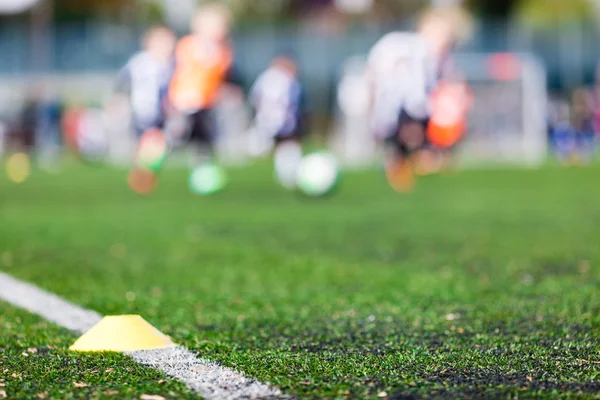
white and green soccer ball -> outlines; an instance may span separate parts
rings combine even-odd
[[[323,196],[331,192],[337,185],[339,178],[339,169],[337,161],[333,155],[327,152],[317,152],[304,156],[297,170],[296,181],[297,189],[302,193],[311,197],[318,197]]]
[[[227,183],[225,171],[220,167],[211,163],[207,163],[196,167],[192,172],[189,178],[189,185],[190,189],[194,194],[201,195],[212,195],[224,189]]]

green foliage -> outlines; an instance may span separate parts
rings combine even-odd
[[[484,18],[507,18],[511,17],[520,0],[497,0],[491,1],[469,0],[464,3],[478,15]]]
[[[542,1],[536,0],[522,0],[517,10],[519,17],[525,22],[537,26],[544,27],[548,27],[560,21],[586,21],[591,20],[594,16],[594,10],[590,0],[546,0]]]

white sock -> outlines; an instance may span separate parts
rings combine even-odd
[[[302,149],[299,143],[292,141],[282,143],[276,147],[274,158],[275,173],[278,180],[285,188],[291,189],[295,188],[298,168],[302,159]]]
[[[203,164],[208,163],[213,161],[213,155],[211,150],[208,146],[201,143],[193,142],[189,144],[188,148],[189,166],[191,170]]]

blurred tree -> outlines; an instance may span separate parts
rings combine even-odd
[[[580,21],[591,20],[594,16],[595,9],[593,4],[594,0],[522,0],[517,9],[520,18],[525,22],[536,26],[545,27],[558,21]]]
[[[135,7],[134,0],[55,0],[55,8],[54,13],[57,20],[62,21],[89,19],[95,19],[97,18],[119,20],[128,19],[129,15]]]
[[[519,0],[494,0],[490,1],[472,0],[467,0],[466,5],[478,15],[485,18],[506,19],[510,17],[516,9],[519,3]],[[546,0],[539,1],[538,2],[542,3]]]
[[[295,0],[255,0],[251,1],[245,0],[136,0],[139,7],[143,5],[146,9],[150,8],[153,16],[158,12],[163,18],[176,25],[179,29],[187,27],[191,10],[203,4],[214,2],[219,2],[226,3],[231,9],[238,20],[243,23],[261,23],[266,22],[273,23],[289,21],[293,13],[292,6]]]
[[[154,22],[165,18],[167,14],[166,7],[177,8],[181,0],[55,0],[55,15],[58,20],[107,19],[118,21],[126,21],[132,18],[139,20],[148,20]],[[228,3],[242,24],[248,24],[267,23],[272,24],[287,23],[309,14],[326,10],[331,10],[336,0],[189,0],[197,5],[213,1],[219,1]],[[545,9],[547,3],[557,4],[560,10],[561,4],[584,3],[592,0],[455,0],[462,2],[476,13],[484,17],[501,18],[507,18],[512,15],[514,11],[523,9],[527,15],[531,9]],[[397,20],[412,16],[424,7],[441,0],[375,0],[371,15],[383,20]],[[538,12],[534,10],[533,14],[537,16]]]
[[[251,1],[245,0],[226,0],[241,23],[247,22],[252,23],[264,22],[275,23],[288,22],[294,14],[293,12],[294,0],[255,0]]]

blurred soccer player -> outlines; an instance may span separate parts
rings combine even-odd
[[[280,183],[287,188],[293,188],[295,184],[297,168],[302,159],[301,138],[303,131],[303,88],[298,78],[297,66],[292,58],[285,56],[281,56],[274,59],[269,68],[258,77],[250,92],[250,101],[255,113],[254,122],[254,133],[260,141],[266,141],[270,147],[275,146],[274,162],[276,175]]]
[[[417,151],[423,148],[427,139],[426,131],[431,113],[430,96],[447,67],[450,51],[462,32],[468,25],[468,20],[461,10],[454,8],[438,7],[430,10],[422,17],[417,33],[401,32],[393,32],[386,35],[375,45],[368,58],[367,74],[371,89],[371,114],[373,131],[378,139],[391,144],[392,154],[386,164],[386,173],[390,184],[396,191],[406,191],[411,189],[414,182],[413,160]]]
[[[227,8],[217,3],[214,3],[201,8],[193,18],[191,26],[192,34],[181,39],[177,45],[175,70],[169,91],[169,100],[178,112],[188,116],[189,132],[189,140],[195,154],[194,167],[202,162],[204,158],[212,156],[213,146],[216,134],[216,129],[213,110],[226,83],[240,84],[239,78],[234,72],[234,55],[230,40],[231,16]]]
[[[456,145],[463,136],[466,130],[468,112],[472,104],[472,94],[466,83],[460,81],[442,80],[431,94],[430,99],[431,113],[427,129],[427,147],[420,151],[415,170],[418,175],[425,175],[433,172],[437,172],[450,165],[453,151]]]
[[[173,56],[176,40],[175,34],[169,29],[165,27],[153,27],[144,35],[142,51],[132,57],[120,73],[117,86],[117,92],[128,96],[132,111],[133,127],[138,138],[145,132],[151,129],[162,129],[165,122],[167,108],[166,103],[169,83],[173,72]]]
[[[151,192],[156,181],[155,174],[161,166],[166,156],[167,148],[167,140],[163,131],[167,116],[168,108],[167,96],[169,84],[173,73],[173,55],[176,42],[176,34],[166,27],[154,27],[147,31],[143,39],[143,49],[130,60],[120,73],[116,91],[127,96],[131,109],[132,124],[138,143],[135,154],[135,164],[129,175],[128,181],[131,188],[136,192],[142,194],[147,194]],[[117,109],[124,105],[117,96],[113,101],[112,108]]]

